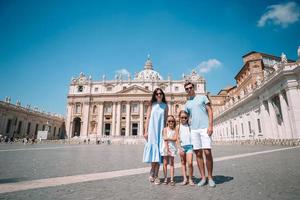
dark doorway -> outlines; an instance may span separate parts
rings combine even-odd
[[[138,123],[132,123],[132,134],[133,136],[137,136],[138,134]]]
[[[111,124],[109,123],[105,123],[105,128],[104,132],[106,136],[109,136],[110,134]]]
[[[81,119],[78,117],[76,117],[73,121],[73,130],[72,137],[78,136],[78,137],[80,136],[81,124]]]

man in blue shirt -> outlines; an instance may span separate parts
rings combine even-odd
[[[189,112],[191,124],[191,140],[196,157],[197,162],[198,166],[201,176],[201,180],[198,184],[198,186],[204,186],[207,182],[205,174],[205,168],[204,164],[203,153],[205,154],[206,160],[206,166],[208,173],[208,183],[210,187],[215,187],[215,183],[212,176],[213,166],[213,159],[211,151],[211,145],[212,141],[211,136],[213,132],[213,115],[211,105],[207,96],[203,95],[196,95],[194,89],[194,84],[190,82],[186,82],[184,85],[185,90],[188,95],[188,99],[185,105],[185,111]]]

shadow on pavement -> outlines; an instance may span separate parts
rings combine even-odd
[[[216,184],[219,185],[217,184],[222,184],[226,182],[228,182],[234,179],[234,178],[230,176],[216,175],[217,176],[213,176],[213,178]],[[181,176],[175,176],[174,179],[175,182],[178,183],[179,183],[183,181],[183,177]],[[193,179],[195,183],[196,183],[200,182],[200,178],[196,178],[194,177]]]
[[[11,183],[19,182],[28,180],[25,178],[8,178],[6,179],[0,179],[0,184]]]

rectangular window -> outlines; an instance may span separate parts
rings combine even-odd
[[[121,136],[125,136],[126,129],[124,128],[126,127],[122,127],[121,130]]]
[[[109,92],[112,91],[112,87],[107,87],[107,89],[105,89]]]
[[[54,131],[53,135],[55,136],[56,132],[56,127],[54,127]]]
[[[124,113],[126,113],[126,105],[124,104],[122,104],[121,108],[121,112]]]
[[[94,90],[94,92],[98,92],[98,88],[97,86]]]
[[[138,108],[138,104],[137,103],[133,103],[131,106],[131,112],[134,113],[138,113],[139,109]]]
[[[243,123],[241,123],[242,135],[244,135],[244,130]]]
[[[261,132],[261,126],[260,119],[257,119],[258,126],[258,130],[260,134]]]
[[[104,112],[107,113],[111,113],[112,111],[112,106],[110,105],[106,105],[104,109]]]
[[[12,120],[10,119],[9,118],[7,124],[6,129],[6,133],[10,133],[11,126]]]
[[[17,134],[20,134],[22,126],[22,121],[19,121],[17,130]]]
[[[78,113],[76,114],[81,113],[81,106],[78,102],[75,106],[75,113]]]
[[[46,130],[45,129],[45,125],[42,126],[42,131]]]
[[[175,91],[178,91],[179,89],[179,87],[177,86],[175,86]]]
[[[26,134],[29,135],[30,133],[31,124],[32,123],[28,122]]]
[[[250,135],[252,133],[251,128],[251,123],[252,122],[248,121],[249,133]]]

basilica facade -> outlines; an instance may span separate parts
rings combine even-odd
[[[142,137],[144,130],[144,125],[146,117],[146,112],[154,89],[159,87],[165,92],[170,114],[177,116],[185,103],[187,98],[184,88],[184,83],[188,80],[195,84],[197,94],[206,94],[206,83],[203,77],[202,77],[194,71],[187,75],[182,74],[182,80],[173,80],[169,75],[165,80],[154,68],[151,60],[149,56],[142,70],[133,76],[129,74],[125,77],[121,75],[116,75],[115,80],[107,80],[104,75],[101,80],[92,80],[92,78],[87,76],[82,73],[77,77],[72,79],[69,88],[67,109],[66,130],[69,138],[83,138],[112,137],[128,137],[137,138]]]

